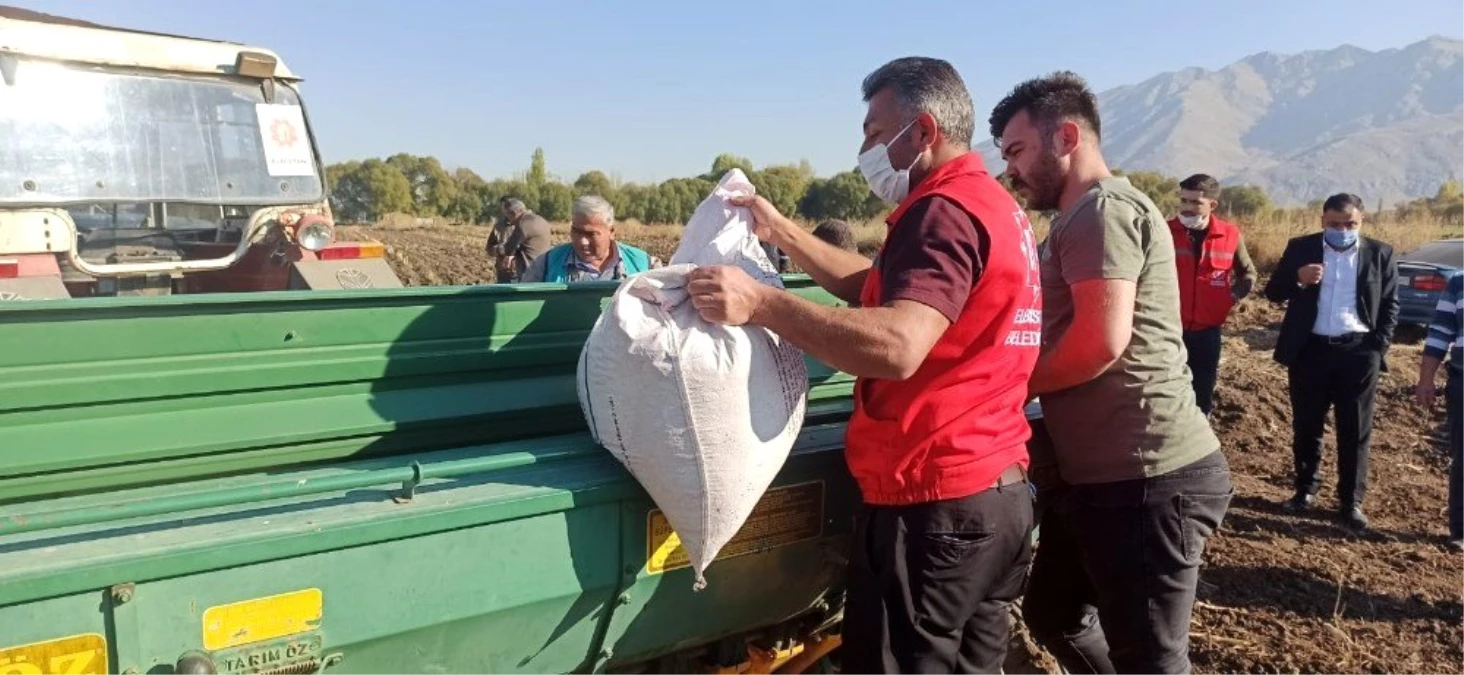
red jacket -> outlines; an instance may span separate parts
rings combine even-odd
[[[891,229],[915,202],[935,194],[948,199],[980,222],[989,243],[987,258],[958,318],[942,335],[914,375],[905,381],[859,378],[855,388],[855,411],[847,426],[846,459],[867,504],[904,505],[964,497],[989,489],[1010,465],[1029,463],[1025,444],[1031,434],[1024,412],[1028,382],[1040,348],[1041,312],[1040,273],[1035,240],[1025,213],[987,171],[974,152],[940,167],[922,181],[886,220]],[[862,307],[883,306],[878,264],[869,273],[860,297]]]
[[[1240,242],[1240,234],[1236,226],[1220,219],[1212,214],[1198,259],[1188,230],[1176,218],[1168,221],[1174,244],[1181,298],[1181,315],[1184,331],[1194,331],[1215,328],[1224,324],[1234,303],[1232,288],[1235,275],[1235,258]]]

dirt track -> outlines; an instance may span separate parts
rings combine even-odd
[[[1239,307],[1226,333],[1214,423],[1234,473],[1237,495],[1219,535],[1210,543],[1192,628],[1192,656],[1196,670],[1208,672],[1464,672],[1464,608],[1461,604],[1464,557],[1444,549],[1447,459],[1440,449],[1438,430],[1443,411],[1425,412],[1412,405],[1410,391],[1422,348],[1417,344],[1395,344],[1380,384],[1375,421],[1367,513],[1373,530],[1358,537],[1331,523],[1336,451],[1329,441],[1318,508],[1308,515],[1285,514],[1278,505],[1291,494],[1290,417],[1285,370],[1269,359],[1282,313],[1261,300],[1249,299]],[[344,238],[375,238],[387,244],[390,262],[405,282],[415,285],[487,283],[492,279],[492,261],[483,254],[483,228],[392,230],[343,228]],[[667,257],[664,242],[657,241],[651,252]]]

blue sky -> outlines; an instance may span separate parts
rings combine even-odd
[[[863,110],[858,84],[869,71],[891,58],[914,54],[943,57],[957,65],[975,99],[980,131],[993,103],[1021,79],[1063,68],[1075,69],[1099,91],[1185,67],[1219,68],[1257,51],[1293,52],[1352,44],[1372,50],[1400,47],[1432,35],[1464,36],[1464,6],[1457,0],[1236,0],[1226,3],[1137,0],[1049,2],[816,2],[748,0],[722,3],[463,0],[451,3],[434,0],[253,0],[244,3],[177,0],[13,0],[27,8],[110,24],[257,44],[274,49],[306,80],[304,92],[327,162],[405,152],[436,156],[448,167],[466,166],[489,178],[523,171],[535,146],[545,148],[549,172],[568,180],[595,167],[626,180],[656,180],[704,172],[720,151],[745,155],[759,165],[810,160],[821,176],[855,167]]]

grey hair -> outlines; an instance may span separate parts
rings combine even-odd
[[[863,99],[866,103],[885,88],[892,89],[896,101],[912,118],[921,113],[928,113],[934,118],[947,141],[964,149],[969,149],[974,131],[974,106],[970,95],[962,79],[951,64],[943,60],[925,57],[905,57],[887,63],[866,77],[862,84]]]
[[[523,201],[517,198],[508,198],[505,204],[510,212],[526,211],[527,207]]]
[[[614,207],[605,199],[596,195],[585,195],[575,199],[572,208],[572,216],[589,218],[593,216],[598,216],[602,217],[606,225],[614,225]]]

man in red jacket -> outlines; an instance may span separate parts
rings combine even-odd
[[[1173,236],[1180,291],[1183,337],[1197,403],[1207,417],[1211,414],[1221,352],[1221,328],[1234,304],[1251,292],[1258,275],[1245,246],[1238,227],[1214,215],[1220,193],[1219,181],[1205,174],[1194,174],[1179,184],[1180,214],[1167,223]]]
[[[1031,553],[1032,499],[1026,480],[1028,426],[1023,412],[1027,385],[1041,342],[1040,272],[1035,242],[1025,214],[970,149],[975,117],[971,99],[957,72],[945,61],[911,57],[890,62],[865,78],[862,91],[868,106],[859,166],[873,192],[896,207],[876,261],[822,242],[786,218],[762,197],[741,202],[753,211],[758,235],[786,252],[823,287],[859,308],[827,307],[760,284],[735,267],[705,267],[692,272],[689,290],[704,319],[717,323],[763,325],[828,364],[859,377],[846,439],[846,459],[866,502],[856,526],[845,615],[844,670],[851,672],[999,672],[1008,640],[1008,606],[1021,594]]]

